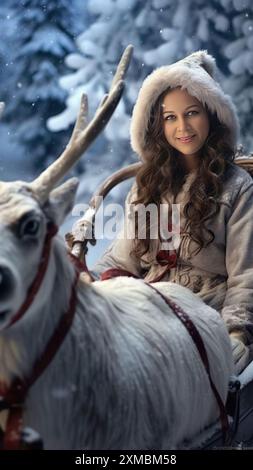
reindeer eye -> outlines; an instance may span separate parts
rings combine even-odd
[[[34,217],[29,216],[31,217],[26,217],[21,221],[19,229],[19,236],[22,237],[35,237],[39,231],[40,225],[40,221],[38,218],[33,216]]]

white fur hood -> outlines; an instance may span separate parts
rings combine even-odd
[[[139,93],[133,112],[130,131],[132,148],[142,159],[144,154],[147,128],[151,110],[157,99],[168,87],[175,88],[179,86],[187,90],[189,94],[197,98],[202,104],[207,106],[212,113],[216,112],[219,120],[229,128],[230,132],[230,142],[235,149],[239,133],[239,125],[234,104],[229,96],[224,93],[219,84],[215,79],[217,70],[215,59],[205,51],[197,51],[183,59],[169,66],[162,66],[151,73],[144,81]]]

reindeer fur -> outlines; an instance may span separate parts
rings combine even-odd
[[[120,277],[115,279],[89,284],[79,281],[76,314],[71,328],[53,361],[30,390],[26,402],[23,425],[31,427],[40,433],[46,449],[161,449],[178,448],[217,419],[220,414],[197,350],[188,332],[162,298],[141,280]],[[14,315],[22,302],[39,263],[47,219],[60,224],[73,203],[77,183],[72,179],[50,194],[49,200],[42,204],[24,183],[0,183],[0,230],[1,236],[0,263],[7,263],[13,273],[16,283],[12,298],[0,303],[0,312],[8,306]],[[42,285],[32,305],[23,318],[10,328],[3,329],[6,319],[0,321],[0,379],[8,385],[16,374],[21,377],[28,373],[53,331],[59,318],[67,310],[74,274],[74,268],[66,254],[66,247],[58,234],[53,241],[48,269]],[[175,284],[160,282],[154,286],[184,309],[192,319],[201,335],[206,347],[211,367],[212,378],[223,400],[226,399],[229,378],[232,371],[232,357],[229,337],[224,324],[218,313],[206,305],[189,290]],[[28,245],[18,239],[13,228],[22,213],[31,210],[37,213],[41,221],[40,235]]]

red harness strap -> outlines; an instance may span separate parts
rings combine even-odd
[[[38,269],[37,274],[33,281],[28,290],[27,296],[25,300],[16,314],[11,321],[7,326],[8,327],[12,325],[22,317],[32,303],[37,293],[44,278],[48,263],[50,252],[52,238],[54,237],[58,230],[58,227],[55,225],[50,223],[48,226],[47,233],[45,239],[43,250],[40,263]]]
[[[224,443],[226,438],[226,437],[229,426],[227,414],[225,406],[215,385],[211,377],[210,367],[208,358],[204,343],[197,329],[192,321],[186,312],[179,306],[170,299],[161,293],[160,291],[150,284],[146,282],[145,284],[147,285],[163,298],[166,303],[172,310],[185,327],[192,338],[196,346],[205,369],[209,380],[210,386],[213,392],[217,402],[219,408],[221,425],[223,437]],[[113,268],[106,271],[101,275],[101,280],[106,280],[115,277],[120,276],[124,276],[137,278],[138,277],[127,271],[122,270]]]
[[[68,309],[66,313],[61,317],[59,322],[48,342],[45,349],[39,358],[37,359],[29,376],[23,380],[19,379],[14,380],[10,388],[7,390],[3,390],[0,383],[0,393],[4,399],[4,401],[9,412],[4,439],[3,449],[8,450],[20,448],[20,442],[22,426],[22,418],[24,402],[29,389],[35,382],[54,358],[68,332],[73,320],[76,306],[76,285],[80,274],[77,272],[73,285]]]
[[[50,338],[44,350],[41,355],[35,362],[29,376],[23,379],[16,378],[8,389],[5,384],[0,383],[0,394],[1,398],[0,405],[0,411],[4,409],[9,410],[2,446],[4,450],[21,449],[21,434],[23,422],[23,409],[26,396],[29,389],[41,375],[54,358],[69,330],[74,317],[76,306],[76,287],[79,277],[80,271],[84,268],[80,266],[76,271],[76,275],[72,287],[68,310],[62,315],[56,328]],[[22,317],[27,309],[31,304],[41,284],[45,274],[50,254],[50,247],[52,238],[57,232],[57,227],[50,226],[46,236],[41,261],[38,272],[28,292],[27,298],[10,324],[12,324]]]
[[[139,277],[133,274],[128,271],[116,268],[112,268],[107,270],[101,274],[100,278],[102,281],[110,279],[114,277],[121,276],[129,277],[133,277],[139,279]]]

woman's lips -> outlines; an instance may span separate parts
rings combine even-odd
[[[192,141],[195,136],[194,134],[193,136],[182,138],[177,138],[181,141],[180,142],[184,143],[188,143]]]

